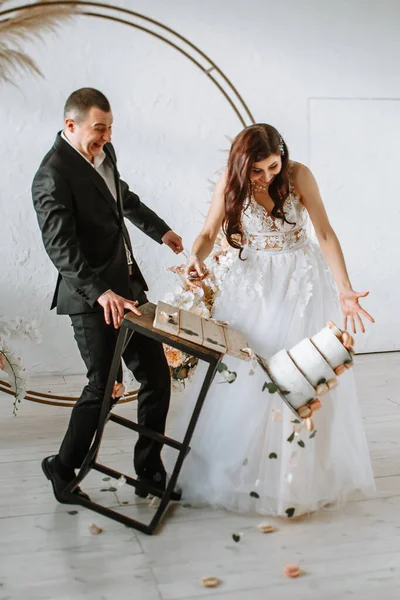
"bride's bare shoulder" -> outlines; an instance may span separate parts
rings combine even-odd
[[[294,188],[300,197],[301,197],[305,190],[311,185],[314,180],[313,174],[309,168],[305,164],[295,161],[290,161],[290,176],[291,182]]]
[[[296,179],[304,177],[311,173],[310,169],[304,164],[300,162],[291,160],[289,162],[290,170],[293,180],[296,181]]]

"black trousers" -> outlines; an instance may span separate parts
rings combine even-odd
[[[59,456],[63,464],[71,468],[80,467],[89,449],[98,424],[102,402],[119,331],[104,322],[104,312],[70,315],[76,341],[87,369],[88,382],[73,409],[67,431],[59,451]],[[135,332],[125,350],[123,360],[140,384],[138,395],[138,423],[160,433],[164,433],[170,398],[170,375],[162,344]],[[162,469],[160,456],[162,445],[148,437],[140,435],[134,450],[134,466],[137,475],[151,475]]]

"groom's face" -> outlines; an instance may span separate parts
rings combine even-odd
[[[105,112],[96,107],[92,107],[81,117],[78,115],[70,115],[75,118],[66,118],[66,133],[68,138],[79,151],[87,158],[92,161],[97,156],[101,155],[104,144],[111,141],[113,117],[112,112]]]

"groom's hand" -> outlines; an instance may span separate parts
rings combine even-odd
[[[161,240],[164,244],[171,248],[175,254],[180,254],[183,250],[183,245],[182,238],[176,234],[176,233],[171,230],[170,230],[166,233],[165,233]]]
[[[110,326],[112,318],[113,325],[117,330],[120,326],[124,315],[125,309],[132,311],[135,315],[141,316],[141,312],[137,308],[138,302],[126,299],[110,290],[108,290],[99,297],[97,301],[103,308],[105,321]]]

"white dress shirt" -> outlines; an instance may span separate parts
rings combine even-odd
[[[105,182],[108,188],[115,200],[117,200],[117,194],[114,176],[114,171],[110,160],[107,156],[104,151],[98,156],[94,156],[94,161],[92,162],[77,149],[70,141],[62,130],[61,137],[68,143],[99,173]]]

